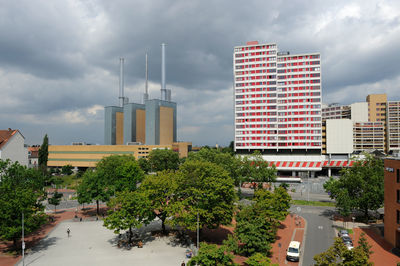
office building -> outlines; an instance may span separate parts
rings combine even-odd
[[[399,153],[400,151],[400,101],[388,101],[387,104],[386,116],[387,118],[386,123],[387,149],[388,153]]]
[[[283,154],[309,154],[320,155],[322,143],[321,104],[321,59],[319,53],[290,54],[289,52],[280,52],[275,43],[260,44],[256,42],[249,42],[245,45],[235,47],[233,56],[235,111],[235,151],[239,153],[250,153],[255,150],[259,150],[264,154],[278,155]]]

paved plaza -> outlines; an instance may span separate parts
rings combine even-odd
[[[129,250],[117,247],[118,236],[111,231],[102,226],[103,221],[86,221],[82,222],[68,221],[59,223],[49,235],[38,243],[25,257],[25,265],[66,265],[70,266],[85,265],[94,265],[98,266],[105,265],[167,265],[175,266],[188,261],[185,257],[186,248],[181,245],[174,242],[175,238],[171,237],[152,237],[149,231],[160,227],[159,222],[155,222],[147,227],[140,230],[143,233],[147,232],[143,248],[133,247]],[[67,230],[69,227],[71,232],[70,237],[67,236]],[[17,264],[22,266],[22,260]]]

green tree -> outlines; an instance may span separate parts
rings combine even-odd
[[[93,202],[91,201],[96,200],[97,210],[97,215],[99,215],[99,205],[100,201],[105,202],[109,200],[111,195],[114,192],[108,189],[106,179],[99,177],[97,173],[90,169],[89,169],[82,175],[82,181],[79,185],[77,189],[78,202],[81,204]]]
[[[71,175],[73,173],[72,168],[73,170],[73,166],[68,164],[63,166],[62,165],[61,173],[65,175]]]
[[[262,189],[256,190],[254,198],[255,202],[253,205],[245,207],[237,214],[236,221],[235,235],[242,245],[239,245],[239,253],[249,256],[257,252],[269,255],[271,247],[271,243],[275,242],[277,229],[280,224],[280,221],[284,220],[288,214],[291,198],[284,188],[278,186],[273,193],[267,190]]]
[[[260,253],[254,253],[253,255],[246,260],[246,262],[245,262],[247,266],[271,266],[271,260],[266,256]]]
[[[58,192],[56,189],[54,193],[52,193],[52,197],[48,198],[48,203],[52,205],[54,205],[55,211],[54,211],[56,214],[56,207],[60,204],[63,194]]]
[[[43,139],[43,142],[39,149],[38,154],[39,158],[38,159],[39,168],[44,172],[47,171],[48,152],[48,137],[46,133]]]
[[[201,243],[198,255],[192,258],[188,263],[189,266],[196,265],[213,266],[238,265],[233,261],[234,257],[234,256],[225,250],[224,247],[218,247],[217,245],[213,244],[209,244],[202,242],[204,243]]]
[[[373,263],[369,261],[369,257],[372,252],[370,250],[370,246],[365,238],[365,234],[362,234],[358,243],[359,245],[351,250],[348,250],[340,238],[335,238],[334,244],[326,251],[322,253],[318,254],[314,256],[315,264],[319,266],[332,265],[373,265]]]
[[[18,163],[11,164],[9,160],[4,161],[0,159],[0,240],[8,241],[9,240],[13,241],[14,248],[17,248],[17,241],[21,238],[22,224],[22,213],[24,213],[24,221],[25,233],[28,234],[34,231],[46,221],[46,215],[43,213],[44,207],[41,203],[45,197],[44,184],[44,178],[41,172],[35,169],[28,169]]]
[[[257,182],[260,188],[264,182],[271,184],[271,183],[276,181],[276,177],[277,171],[275,166],[269,167],[268,162],[267,162],[262,158],[262,154],[257,150],[255,150],[250,159],[251,161],[251,177],[249,181]]]
[[[148,173],[149,173],[151,169],[150,164],[147,159],[142,157],[138,159],[138,163],[143,172],[147,174]]]
[[[154,171],[173,170],[177,170],[179,166],[180,161],[178,153],[169,149],[155,149],[150,152],[148,156],[148,161],[150,165],[151,170]]]
[[[371,210],[376,210],[382,206],[384,197],[384,170],[383,161],[370,155],[366,155],[365,159],[356,161],[352,167],[348,168],[344,168],[341,172],[341,176],[337,179],[330,178],[324,185],[325,190],[329,193],[331,198],[335,200],[337,208],[344,214],[349,214],[351,210],[357,209],[363,212],[367,221],[369,217],[368,212]]]
[[[136,190],[138,183],[142,181],[144,177],[144,173],[141,169],[138,163],[133,156],[121,155],[113,155],[104,158],[97,163],[96,168],[96,173],[98,177],[98,180],[102,180],[106,189],[113,193],[122,191],[127,190],[132,191]]]
[[[132,228],[140,228],[143,224],[147,224],[151,222],[154,218],[154,213],[150,201],[144,194],[137,191],[124,191],[117,193],[116,197],[112,198],[107,204],[109,208],[108,215],[104,220],[104,226],[109,229],[114,230],[114,234],[119,234],[121,230],[129,230],[129,242],[132,242]]]
[[[241,162],[240,157],[236,157],[229,153],[224,153],[217,149],[211,149],[207,147],[201,149],[197,152],[190,152],[187,160],[204,161],[210,162],[216,164],[220,166],[228,172],[230,177],[235,181],[235,185],[238,185],[240,180],[238,179],[240,175]]]
[[[140,191],[141,191],[147,196],[151,203],[152,209],[154,210],[154,214],[161,220],[162,224],[162,230],[164,234],[166,232],[165,221],[168,216],[168,204],[172,199],[177,189],[177,185],[175,175],[175,173],[170,171],[163,171],[158,173],[155,175],[150,175],[145,178],[140,187]]]
[[[231,224],[234,210],[235,193],[234,188],[233,181],[229,176],[227,172],[219,166],[209,162],[189,160],[182,165],[176,176],[177,188],[172,201],[168,209],[170,214],[173,218],[170,222],[174,225],[179,225],[185,227],[190,230],[196,230],[197,220],[197,215],[199,215],[200,227],[206,226],[209,228],[216,228],[220,225],[227,225]]]

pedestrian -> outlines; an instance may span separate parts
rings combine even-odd
[[[67,232],[68,237],[70,237],[70,229],[68,227]]]
[[[182,260],[181,266],[185,266],[185,262],[183,261]]]

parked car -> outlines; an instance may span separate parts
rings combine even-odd
[[[286,259],[289,261],[295,261],[295,262],[299,261],[300,255],[300,249],[301,243],[297,241],[291,241],[287,250],[287,254]]]
[[[347,230],[340,230],[338,233],[338,237],[347,236],[349,236],[349,234]]]
[[[352,240],[349,236],[345,236],[345,235],[341,237],[341,238],[343,242],[347,248],[349,250],[353,249],[353,244]]]

